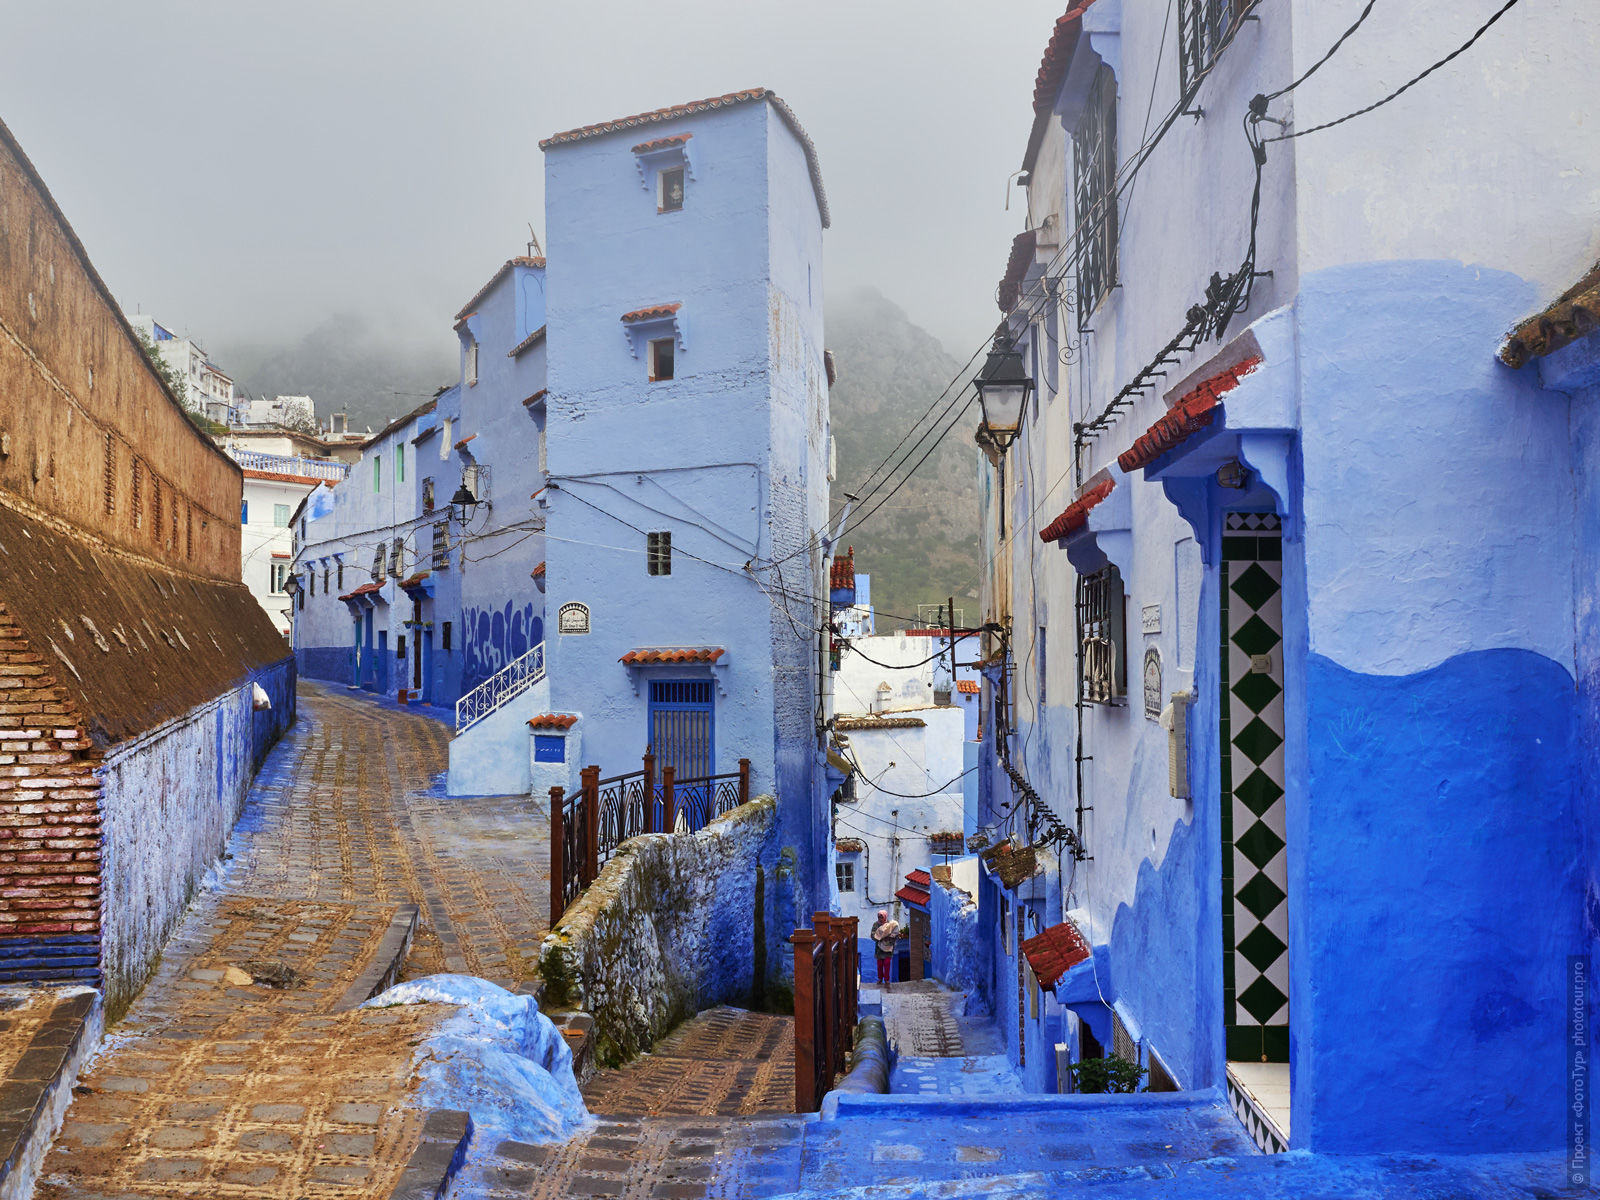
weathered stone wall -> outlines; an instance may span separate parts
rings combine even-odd
[[[46,187],[4,125],[0,123],[0,489],[37,515],[66,523],[108,545],[208,578],[239,579],[241,470],[192,425],[150,367],[131,330]]]
[[[118,746],[98,770],[104,826],[101,960],[108,1013],[116,1019],[152,972],[169,935],[183,914],[200,879],[220,855],[243,805],[259,759],[293,719],[294,662],[288,659],[262,672],[258,681],[274,702],[272,710],[253,711],[251,681],[151,733]]]
[[[773,954],[775,894],[793,874],[785,869],[777,845],[777,801],[763,796],[726,814],[696,834],[644,835],[625,842],[591,887],[569,908],[544,941],[540,963],[547,1009],[578,1008],[595,1016],[596,1061],[612,1066],[649,1049],[656,1039],[704,1007],[725,1003],[761,1007],[777,955]]]

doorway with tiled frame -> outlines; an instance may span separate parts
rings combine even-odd
[[[1229,1098],[1233,1107],[1263,1150],[1286,1150],[1289,1131],[1289,986],[1287,857],[1281,520],[1275,513],[1231,512],[1224,514],[1220,576],[1220,744],[1223,971],[1223,1005]]]

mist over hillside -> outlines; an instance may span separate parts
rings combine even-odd
[[[389,420],[416,407],[440,387],[458,379],[459,365],[452,334],[423,343],[406,340],[358,315],[336,313],[294,342],[250,342],[214,345],[214,362],[232,374],[238,387],[252,395],[310,395],[323,424],[332,413],[349,412],[351,429],[381,429]]]
[[[870,574],[880,633],[906,625],[920,604],[943,603],[952,593],[966,621],[976,622],[979,568],[977,450],[972,439],[978,423],[976,405],[929,454],[932,438],[915,449],[895,479],[928,453],[926,461],[886,500],[893,483],[858,503],[850,524],[865,517],[863,525],[844,539],[855,548],[857,570]],[[848,492],[866,496],[866,478],[887,458],[896,463],[928,426],[925,422],[898,452],[895,447],[957,374],[961,364],[931,335],[911,321],[903,310],[874,289],[862,288],[828,299],[826,340],[836,359],[839,375],[831,394],[831,419],[839,463],[832,493],[834,512],[842,511]],[[953,389],[936,413],[956,394]]]
[[[887,631],[912,622],[919,604],[940,603],[953,593],[968,622],[977,620],[978,524],[974,407],[900,488],[885,501],[893,482],[858,504],[850,521],[865,521],[844,540],[855,548],[858,569],[871,574],[880,630]],[[838,364],[838,380],[831,392],[831,422],[838,454],[838,474],[833,486],[834,512],[841,512],[849,492],[865,495],[865,481],[937,398],[961,366],[936,338],[912,322],[903,310],[874,289],[862,288],[828,299],[825,338]],[[320,419],[348,410],[353,429],[378,429],[458,377],[458,362],[450,337],[424,344],[406,340],[357,316],[336,314],[296,341],[216,345],[216,361],[252,394],[309,394]],[[896,480],[930,448],[926,442],[911,454]]]

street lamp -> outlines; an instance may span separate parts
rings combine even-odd
[[[474,496],[464,479],[452,497],[450,503],[451,512],[457,522],[464,526],[474,513],[477,505],[481,502]]]
[[[292,599],[298,592],[300,588],[300,580],[298,574],[290,573],[286,575],[283,584],[284,592]]]
[[[983,411],[982,428],[987,430],[990,439],[1000,453],[1004,454],[1019,432],[1021,417],[1033,384],[1008,332],[1003,328],[996,333],[987,360],[974,381]]]

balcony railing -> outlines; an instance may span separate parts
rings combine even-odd
[[[544,643],[540,642],[525,654],[512,662],[459,699],[456,705],[456,730],[457,736],[477,722],[495,711],[544,677]]]
[[[672,766],[657,772],[655,754],[646,751],[641,770],[602,779],[598,765],[582,768],[579,791],[568,797],[560,786],[551,789],[551,921],[553,925],[568,905],[595,879],[600,869],[630,837],[659,832],[695,832],[750,798],[750,760],[740,759],[737,771],[677,781]]]
[[[350,465],[341,461],[312,459],[296,456],[278,455],[257,451],[234,449],[229,454],[242,468],[246,469],[337,481],[345,479],[349,473]]]

